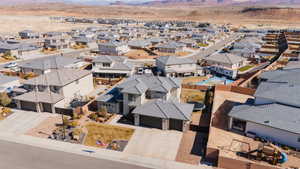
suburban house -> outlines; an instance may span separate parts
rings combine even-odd
[[[170,77],[174,77],[195,76],[202,75],[204,70],[197,65],[196,61],[191,58],[182,58],[174,56],[161,56],[157,58],[156,59],[156,65],[159,71],[161,71],[165,76]]]
[[[210,65],[209,68],[209,70],[215,73],[223,75],[233,79],[235,79],[237,75],[238,71],[238,69],[246,65],[246,59],[242,57],[228,53],[216,53],[204,59],[206,63],[206,64]]]
[[[98,43],[99,52],[100,54],[109,55],[121,55],[126,53],[130,51],[130,49],[127,44],[121,42],[113,41],[112,42],[100,43]]]
[[[140,106],[139,106],[132,111],[132,114],[134,114],[134,122],[136,126],[144,126],[157,128],[165,130],[172,130],[187,131],[189,127],[189,123],[191,119],[191,116],[193,111],[194,105],[190,104],[181,103],[174,101],[158,100],[154,100],[146,103]]]
[[[0,42],[0,53],[3,54],[8,54],[17,58],[21,58],[26,55],[30,55],[37,54],[40,52],[41,49],[42,48],[36,45],[29,44],[23,43],[17,43],[11,44],[4,42]]]
[[[69,57],[57,56],[49,56],[47,57],[41,58],[32,60],[24,61],[19,64],[19,66],[21,70],[21,72],[25,74],[30,73],[34,73],[38,75],[44,74],[56,69],[72,67],[72,65],[73,65],[80,61],[79,59]]]
[[[94,89],[93,84],[93,79],[91,71],[72,69],[59,69],[57,70],[53,70],[49,73],[44,74],[29,80],[26,80],[23,84],[24,88],[30,92],[14,97],[13,99],[17,105],[18,109],[40,112],[48,112],[55,113],[56,111],[55,107],[58,105],[65,105],[71,102],[75,98],[81,98],[91,93]]]
[[[134,67],[132,63],[128,62],[126,57],[120,56],[96,56],[93,60],[93,66],[92,71],[94,76],[97,77],[112,78],[127,77],[133,75],[134,71]]]
[[[44,48],[48,49],[52,49],[57,50],[68,48],[70,45],[70,39],[68,39],[62,36],[55,36],[53,37],[47,37],[45,40],[44,44]]]
[[[165,129],[174,129],[182,131],[185,131],[191,119],[191,114],[193,110],[193,105],[185,104],[180,103],[181,83],[179,79],[174,78],[149,75],[133,75],[112,89],[101,95],[96,99],[99,108],[105,106],[110,113],[117,113],[125,115],[134,115],[134,124],[156,128]],[[154,107],[146,112],[144,110],[150,107]]]
[[[182,44],[175,42],[167,42],[169,43],[160,44],[155,47],[157,48],[159,52],[166,53],[174,53],[181,52],[185,46]]]
[[[260,75],[260,83],[255,94],[255,100],[250,103],[237,105],[233,107],[229,114],[230,119],[228,124],[230,130],[241,133],[244,133],[248,136],[259,137],[274,143],[292,147],[300,149],[300,97],[300,83],[298,79],[300,78],[300,69],[288,68],[289,69],[271,71],[265,72]]]
[[[37,32],[35,32],[31,30],[25,30],[20,32],[19,33],[19,37],[20,35],[21,39],[36,39],[40,38],[40,34]]]

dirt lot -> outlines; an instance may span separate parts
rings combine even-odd
[[[48,136],[52,134],[53,131],[57,128],[57,124],[61,124],[62,122],[61,116],[52,116],[54,117],[50,117],[45,120],[44,121],[34,128],[33,128],[26,133],[28,135],[43,138],[48,138]]]
[[[6,7],[0,7],[0,21],[2,26],[1,30],[6,32],[8,30],[12,32],[18,29],[30,28],[34,29],[44,30],[50,27],[56,30],[60,30],[66,28],[58,24],[50,24],[45,17],[50,16],[61,16],[94,17],[119,18],[130,18],[144,20],[189,20],[207,22],[222,24],[226,24],[230,23],[237,27],[246,26],[250,28],[284,28],[299,27],[300,9],[298,6],[291,6],[291,8],[267,8],[266,10],[252,11],[244,11],[245,6],[224,6],[220,7],[196,6],[163,6],[165,7],[141,6],[84,6],[56,3],[50,4],[24,5]],[[39,17],[37,21],[34,16],[45,16],[43,17]],[[16,23],[18,23],[18,27],[14,26]],[[75,27],[80,26],[77,23]],[[22,15],[22,19],[18,18]],[[68,28],[72,25],[71,23]]]
[[[1,15],[1,11],[0,14],[0,26],[1,24],[0,30],[0,34],[14,34],[20,31],[28,29],[41,32],[54,31],[63,31],[70,30],[74,28],[82,28],[95,25],[96,24],[80,24],[62,23],[51,21],[47,15],[43,16],[37,16],[32,13],[32,15],[13,15],[15,14],[7,15]]]
[[[159,56],[153,56],[149,55],[146,51],[142,50],[132,50],[134,49],[131,50],[127,53],[124,55],[131,59],[153,59]]]

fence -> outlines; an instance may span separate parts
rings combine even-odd
[[[197,85],[182,84],[182,88],[189,89],[194,89],[198,90],[205,91],[209,90],[211,88],[209,86]]]
[[[237,86],[223,85],[216,85],[215,90],[228,91],[242,94],[249,95],[253,96],[255,92],[255,90],[250,88],[246,88]]]

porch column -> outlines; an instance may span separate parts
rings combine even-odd
[[[36,107],[36,110],[39,114],[41,112],[41,108],[39,103],[35,103]]]
[[[21,101],[20,100],[16,100],[17,109],[20,109],[21,111]]]
[[[56,113],[55,107],[54,104],[51,104],[51,107],[52,113]]]
[[[233,118],[231,116],[228,123],[228,130],[231,130],[232,128],[232,124]]]
[[[135,126],[139,126],[140,124],[140,115],[138,114],[134,114],[134,124]]]
[[[162,119],[162,130],[168,130],[169,128],[169,119]]]
[[[183,125],[182,123],[182,131],[184,132],[188,131],[189,127],[189,123],[191,122],[187,121],[182,121]]]

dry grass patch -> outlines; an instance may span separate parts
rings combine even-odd
[[[134,129],[111,125],[103,124],[90,123],[85,126],[88,131],[84,144],[88,146],[93,146],[98,147],[100,146],[95,143],[98,141],[100,141],[106,144],[108,144],[112,142],[114,140],[129,140],[132,136],[134,132]]]
[[[181,100],[184,102],[200,102],[204,101],[205,97],[205,92],[199,91],[201,90],[189,89],[182,89],[181,94]]]
[[[146,51],[142,50],[131,49],[128,53],[127,53],[124,55],[131,59],[152,59],[158,56],[153,56],[149,55]]]
[[[194,84],[208,79],[208,77],[204,76],[198,76],[196,77],[188,77],[183,79],[182,83],[185,84]]]
[[[174,55],[181,56],[185,56],[191,54],[191,52],[183,51],[179,52],[178,52]]]

